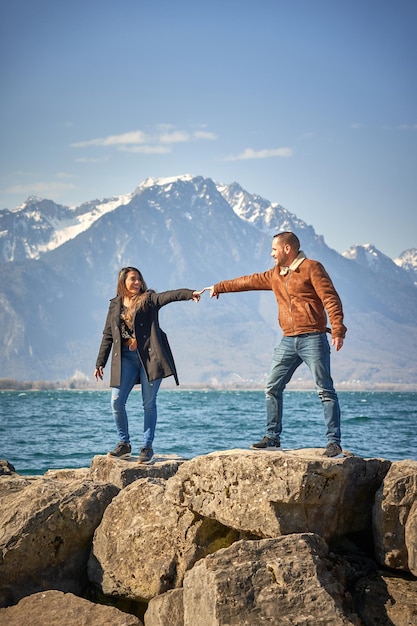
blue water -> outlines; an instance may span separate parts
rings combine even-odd
[[[43,474],[47,469],[89,467],[94,455],[104,454],[118,442],[110,410],[110,390],[98,391],[55,390],[51,391],[0,392],[0,459],[5,459],[12,463],[18,473],[25,475]],[[154,446],[156,454],[175,454],[188,458],[218,450],[245,448],[265,434],[265,419],[264,396],[263,391],[193,391],[161,389],[158,396],[158,422]],[[417,392],[338,392],[342,411],[342,446],[356,455],[394,460],[417,459]],[[314,391],[285,391],[282,448],[324,447],[326,443],[324,422],[319,399]],[[142,420],[140,389],[131,393],[128,403],[128,411],[133,454],[137,454],[141,446]]]

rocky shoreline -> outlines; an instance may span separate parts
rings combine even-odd
[[[139,465],[136,458],[121,460],[96,455],[89,468],[47,471],[43,476],[23,477],[6,461],[0,461],[0,518],[1,522],[0,601],[0,626],[99,625],[191,626],[324,625],[383,625],[408,626],[417,624],[417,461],[407,460],[364,459],[345,452],[344,458],[327,459],[320,448],[273,452],[242,450],[215,452],[189,460],[160,456],[150,465]]]

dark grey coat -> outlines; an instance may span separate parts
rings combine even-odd
[[[179,383],[177,373],[173,357],[166,334],[159,326],[158,314],[161,307],[172,302],[192,299],[193,290],[187,289],[179,289],[157,293],[149,290],[148,306],[145,311],[137,311],[134,323],[138,351],[149,381],[167,377],[174,376],[177,386]],[[121,356],[122,344],[120,326],[120,317],[122,305],[122,300],[119,295],[109,301],[110,303],[102,339],[95,367],[105,366],[112,350],[111,362],[110,387],[119,387],[121,375]]]

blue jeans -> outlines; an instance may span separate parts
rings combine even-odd
[[[140,378],[144,416],[143,447],[151,447],[154,439],[157,417],[156,398],[162,379],[149,382],[137,350],[131,351],[125,345],[122,350],[121,369],[121,382],[120,387],[113,387],[111,395],[111,406],[119,439],[119,441],[130,443],[127,413],[126,412],[126,402],[133,387],[137,382],[139,376]]]
[[[328,442],[335,442],[339,444],[341,440],[340,419],[340,410],[338,398],[336,394],[330,372],[330,348],[326,333],[308,333],[303,335],[283,337],[279,345],[275,349],[271,370],[265,387],[266,401],[267,425],[266,433],[268,437],[279,441],[282,429],[283,397],[283,391],[297,369],[303,362],[307,364],[312,374],[316,389],[322,403],[327,430],[326,434]]]

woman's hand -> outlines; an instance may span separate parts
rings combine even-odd
[[[101,365],[100,367],[95,369],[94,373],[94,377],[97,382],[99,380],[97,379],[103,380],[103,368]]]
[[[214,287],[214,285],[206,287],[199,291],[194,291],[192,296],[193,300],[198,302],[199,301],[202,294],[206,291],[210,291],[210,298],[214,297],[219,298],[219,294],[215,292]]]
[[[193,301],[198,302],[199,302],[201,297],[202,293],[204,293],[205,289],[204,289],[200,291],[194,291],[192,295],[192,297]]]
[[[216,297],[218,300],[218,298],[220,294],[216,292],[215,293],[214,285],[206,287],[199,292],[197,293],[201,294],[205,292],[205,291],[209,291],[210,293],[210,297]]]
[[[199,296],[198,299],[200,298],[202,294],[206,291],[210,291],[210,297],[214,297],[218,298],[219,296],[219,294],[215,292],[214,287],[214,285],[203,288],[202,290],[201,290],[197,292],[194,292],[193,297],[194,300],[194,294],[198,295]]]

